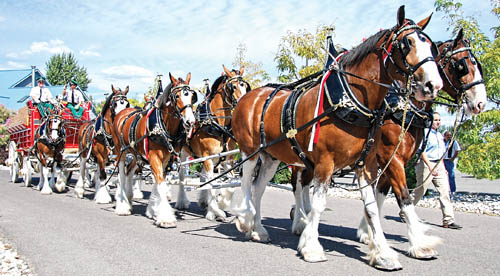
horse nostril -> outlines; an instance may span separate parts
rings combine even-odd
[[[480,112],[484,110],[485,106],[485,103],[483,102],[479,102],[477,106],[477,107]]]

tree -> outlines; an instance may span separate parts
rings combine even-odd
[[[236,56],[232,64],[233,67],[238,69],[243,67],[245,70],[243,77],[250,85],[253,88],[261,87],[266,82],[270,80],[269,74],[261,67],[263,67],[262,62],[254,63],[246,58],[246,54],[247,50],[245,43],[240,43],[236,50]]]
[[[322,69],[326,59],[326,39],[327,35],[333,33],[334,25],[321,25],[317,27],[315,34],[311,34],[306,30],[300,30],[296,33],[288,31],[286,35],[282,36],[281,41],[278,47],[278,51],[274,59],[277,63],[277,68],[280,73],[279,81],[284,82],[288,82],[306,77]],[[300,64],[299,63],[298,59],[304,62]]]
[[[85,91],[88,87],[88,84],[92,81],[88,77],[87,72],[85,67],[79,66],[77,61],[72,53],[64,53],[58,54],[52,56],[46,64],[47,78],[49,82],[53,85],[63,85],[67,83],[73,79],[77,81],[81,89]]]
[[[500,64],[500,26],[492,28],[493,36],[494,40],[492,42],[480,29],[477,20],[471,16],[465,16],[462,10],[462,5],[460,1],[450,0],[436,0],[435,5],[436,11],[444,13],[444,18],[448,20],[449,24],[448,31],[450,28],[455,35],[460,28],[464,28],[464,34],[471,42],[471,46],[478,59],[482,65],[485,83],[489,100],[488,105],[492,108],[468,120],[461,125],[457,138],[462,148],[457,168],[461,171],[472,175],[477,178],[484,178],[495,179],[500,178],[500,139],[500,73],[498,69],[498,64]],[[500,19],[500,3],[497,1],[491,1],[492,13]]]

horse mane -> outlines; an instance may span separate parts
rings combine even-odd
[[[111,104],[111,101],[114,95],[113,91],[106,99],[106,100],[101,111],[101,115],[104,115],[109,108]]]
[[[227,76],[225,75],[226,74],[222,75],[216,79],[212,86],[210,91],[212,92],[210,93],[214,93],[218,87],[222,82],[226,80]]]
[[[351,66],[360,62],[369,54],[373,52],[376,48],[377,44],[383,36],[388,35],[393,29],[386,29],[378,32],[370,37],[360,44],[349,51],[340,58],[340,64],[344,66]]]
[[[169,83],[165,88],[160,96],[157,101],[158,101],[158,106],[160,107],[162,106],[168,102],[168,95],[172,89],[172,83]]]

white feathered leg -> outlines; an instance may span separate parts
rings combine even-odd
[[[74,189],[74,193],[77,198],[83,198],[84,192],[84,184],[85,180],[86,172],[87,169],[85,165],[87,161],[88,160],[84,157],[82,156],[80,157],[81,163],[80,161],[79,177],[76,184]]]
[[[115,197],[116,201],[115,212],[118,215],[130,215],[132,210],[132,206],[127,195],[128,195],[130,189],[128,181],[126,171],[125,173],[126,167],[124,161],[120,160],[119,163],[119,187],[116,192]]]
[[[155,221],[155,225],[162,227],[168,228],[172,227],[176,227],[176,218],[172,207],[171,206],[167,196],[167,193],[169,189],[167,181],[163,180],[161,183],[157,184],[157,191],[158,195],[157,204],[157,212],[155,212],[156,217]]]
[[[69,172],[64,172],[61,167],[61,169],[57,169],[56,165],[54,163],[54,171],[55,171],[57,175],[57,179],[54,188],[58,193],[64,192],[66,188],[66,182],[69,175]]]
[[[41,173],[40,182],[38,186],[38,189],[41,190],[41,194],[46,194],[44,195],[52,194],[53,192],[51,187],[50,186],[48,178],[50,172],[50,168],[48,167],[42,166],[40,163],[41,168],[40,173]]]
[[[94,198],[95,202],[98,204],[107,204],[112,202],[112,200],[111,196],[109,192],[109,187],[106,185],[102,185],[101,181],[106,181],[106,175],[104,172],[103,179],[101,179],[101,173],[96,170],[95,172],[94,170],[93,176],[92,178],[95,185],[96,192]]]
[[[420,221],[415,211],[413,204],[409,204],[402,207],[402,212],[405,214],[408,228],[408,237],[410,246],[409,251],[410,256],[419,259],[432,259],[438,256],[437,250],[434,248],[441,243],[441,238],[434,236],[424,234],[428,229],[428,227],[422,223]]]
[[[372,186],[368,184],[367,177],[363,169],[363,173],[358,173],[359,188],[361,186],[361,197],[364,203],[365,215],[373,237],[370,247],[370,264],[380,269],[389,270],[397,270],[402,268],[395,251],[391,248],[389,246],[385,238],[380,222],[378,207],[374,194]]]
[[[242,166],[241,188],[243,195],[242,201],[239,207],[234,210],[237,216],[236,221],[236,226],[238,230],[243,233],[248,233],[253,229],[255,210],[254,206],[252,202],[252,193],[253,173],[254,169],[257,164],[257,158],[255,159],[246,161]],[[246,154],[242,153],[242,159],[246,159]]]
[[[295,200],[295,207],[293,220],[292,227],[292,233],[297,235],[301,235],[303,231],[307,224],[307,213],[304,208],[304,196],[302,184],[302,170],[297,170],[297,180],[294,194]],[[309,197],[308,193],[306,197]]]
[[[298,246],[298,250],[306,262],[317,262],[326,261],[326,259],[323,248],[319,242],[319,235],[318,230],[321,213],[323,212],[326,207],[327,183],[320,183],[315,175],[312,181],[311,185],[314,185],[313,197],[312,199],[311,210],[308,214],[307,221],[308,222],[301,235]]]
[[[369,244],[371,240],[372,237],[372,233],[371,233],[365,216],[363,216],[357,231],[357,236],[360,242],[365,244]],[[377,191],[375,191],[376,195],[377,205],[379,212],[380,218],[382,213],[381,211],[386,197],[384,193]]]
[[[253,191],[252,197],[254,202],[255,210],[254,226],[253,230],[250,234],[252,239],[256,241],[262,242],[266,242],[270,241],[268,232],[263,226],[261,220],[262,220],[261,213],[261,200],[267,186],[267,184],[273,177],[280,163],[280,160],[273,160],[269,155],[265,154],[259,154],[262,160],[262,164],[260,168],[258,177],[256,179]]]
[[[133,181],[133,199],[143,199],[144,196],[142,190],[142,185],[144,180],[142,179],[142,175],[141,178],[136,180],[135,179],[131,180]]]

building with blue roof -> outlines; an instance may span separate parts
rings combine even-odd
[[[16,111],[25,105],[32,87],[36,85],[36,80],[40,77],[44,77],[42,73],[34,66],[30,69],[8,70],[0,70],[0,103],[6,106],[10,110]],[[53,86],[46,80],[46,85],[51,91],[54,97],[62,92],[64,86]]]

